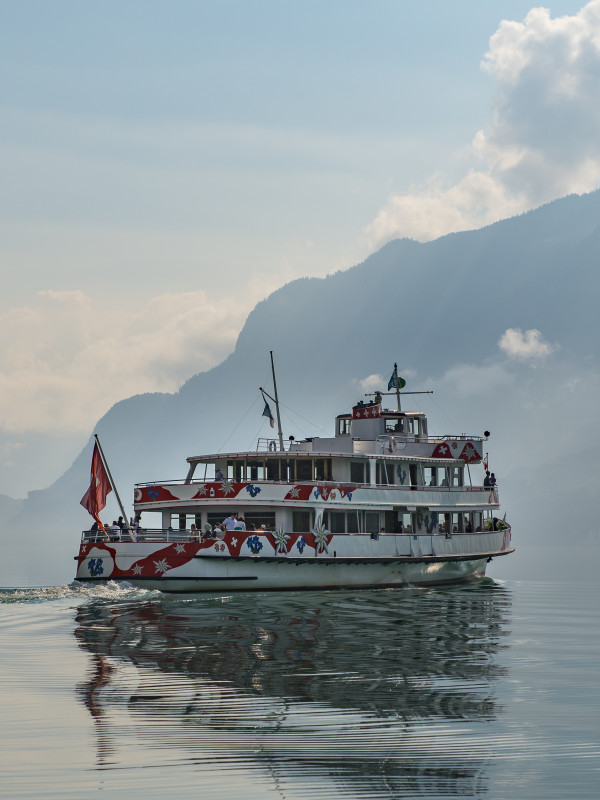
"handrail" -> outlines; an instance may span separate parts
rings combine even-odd
[[[357,489],[389,489],[411,491],[458,492],[493,492],[496,502],[498,502],[498,487],[491,488],[480,485],[449,486],[414,484],[381,483],[377,484],[333,481],[326,481],[313,479],[289,481],[258,479],[238,481],[227,480],[226,484],[241,483],[250,483],[257,486],[268,485],[301,486],[305,485],[322,486],[333,489],[339,488],[356,490]],[[135,484],[135,488],[141,488],[157,486],[183,485],[198,486],[217,483],[221,485],[222,481],[206,480],[193,481],[189,484],[183,479],[165,481],[154,481]],[[207,500],[212,498],[201,498]]]
[[[112,538],[107,539],[101,531],[82,531],[81,542],[87,544],[91,543],[126,544],[161,543],[161,542],[174,543],[213,539],[217,540],[224,537],[208,534],[195,530],[193,539],[191,530],[181,529],[170,531],[163,529],[148,529],[144,528],[137,533],[135,540],[129,539],[126,532],[121,539]],[[379,537],[402,536],[407,537],[444,536],[453,536],[486,534],[499,531],[497,530],[454,531],[449,535],[442,529],[430,533],[426,531],[380,532],[351,532],[331,533],[336,536],[361,537]],[[273,534],[273,531],[257,530],[233,530],[228,533],[262,536]],[[303,536],[308,536],[312,532],[293,532]]]

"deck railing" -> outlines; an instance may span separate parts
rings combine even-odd
[[[107,537],[102,531],[82,531],[81,542],[87,544],[94,543],[170,543],[193,542],[222,539],[224,535],[208,534],[198,531],[192,532],[188,530],[148,529],[144,528],[133,534],[135,538],[131,538],[131,531],[123,531],[120,537],[113,534]],[[349,532],[331,533],[336,536],[363,537],[374,539],[393,536],[410,537],[425,537],[438,536],[449,538],[460,536],[487,533],[491,533],[490,529],[470,531],[454,531],[449,535],[440,524],[440,529],[434,532],[405,530],[401,533],[391,532]],[[262,536],[274,532],[265,530],[247,531],[234,530],[227,533]],[[310,532],[297,532],[306,537]]]

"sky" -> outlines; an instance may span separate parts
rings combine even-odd
[[[251,308],[278,287],[297,277],[326,275],[359,262],[389,240],[404,235],[423,242],[449,232],[478,227],[572,192],[587,192],[600,186],[600,2],[553,2],[547,9],[521,1],[448,0],[345,2],[163,2],[151,0],[94,4],[72,0],[0,2],[0,272],[0,493],[19,496],[48,484],[71,462],[98,420],[117,400],[143,391],[175,391],[187,378],[220,362],[231,350]]]

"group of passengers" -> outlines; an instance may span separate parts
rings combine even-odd
[[[90,529],[93,532],[99,532],[103,531],[110,541],[121,541],[124,539],[130,539],[137,542],[137,535],[140,529],[140,516],[136,515],[135,517],[130,519],[128,524],[121,515],[109,525],[106,523],[100,523],[95,520]]]
[[[188,540],[197,542],[209,539],[222,539],[225,535],[227,531],[244,531],[248,530],[255,531],[266,531],[266,525],[261,525],[259,529],[251,522],[247,527],[243,516],[233,512],[221,522],[214,525],[214,528],[209,522],[204,525],[202,531],[199,531],[196,525],[192,523]]]

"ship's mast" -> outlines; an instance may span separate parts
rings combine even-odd
[[[284,451],[283,438],[281,424],[280,413],[276,380],[274,365],[273,355],[273,351],[270,351],[271,364],[275,398],[276,411],[278,428],[278,432],[280,451]]]

